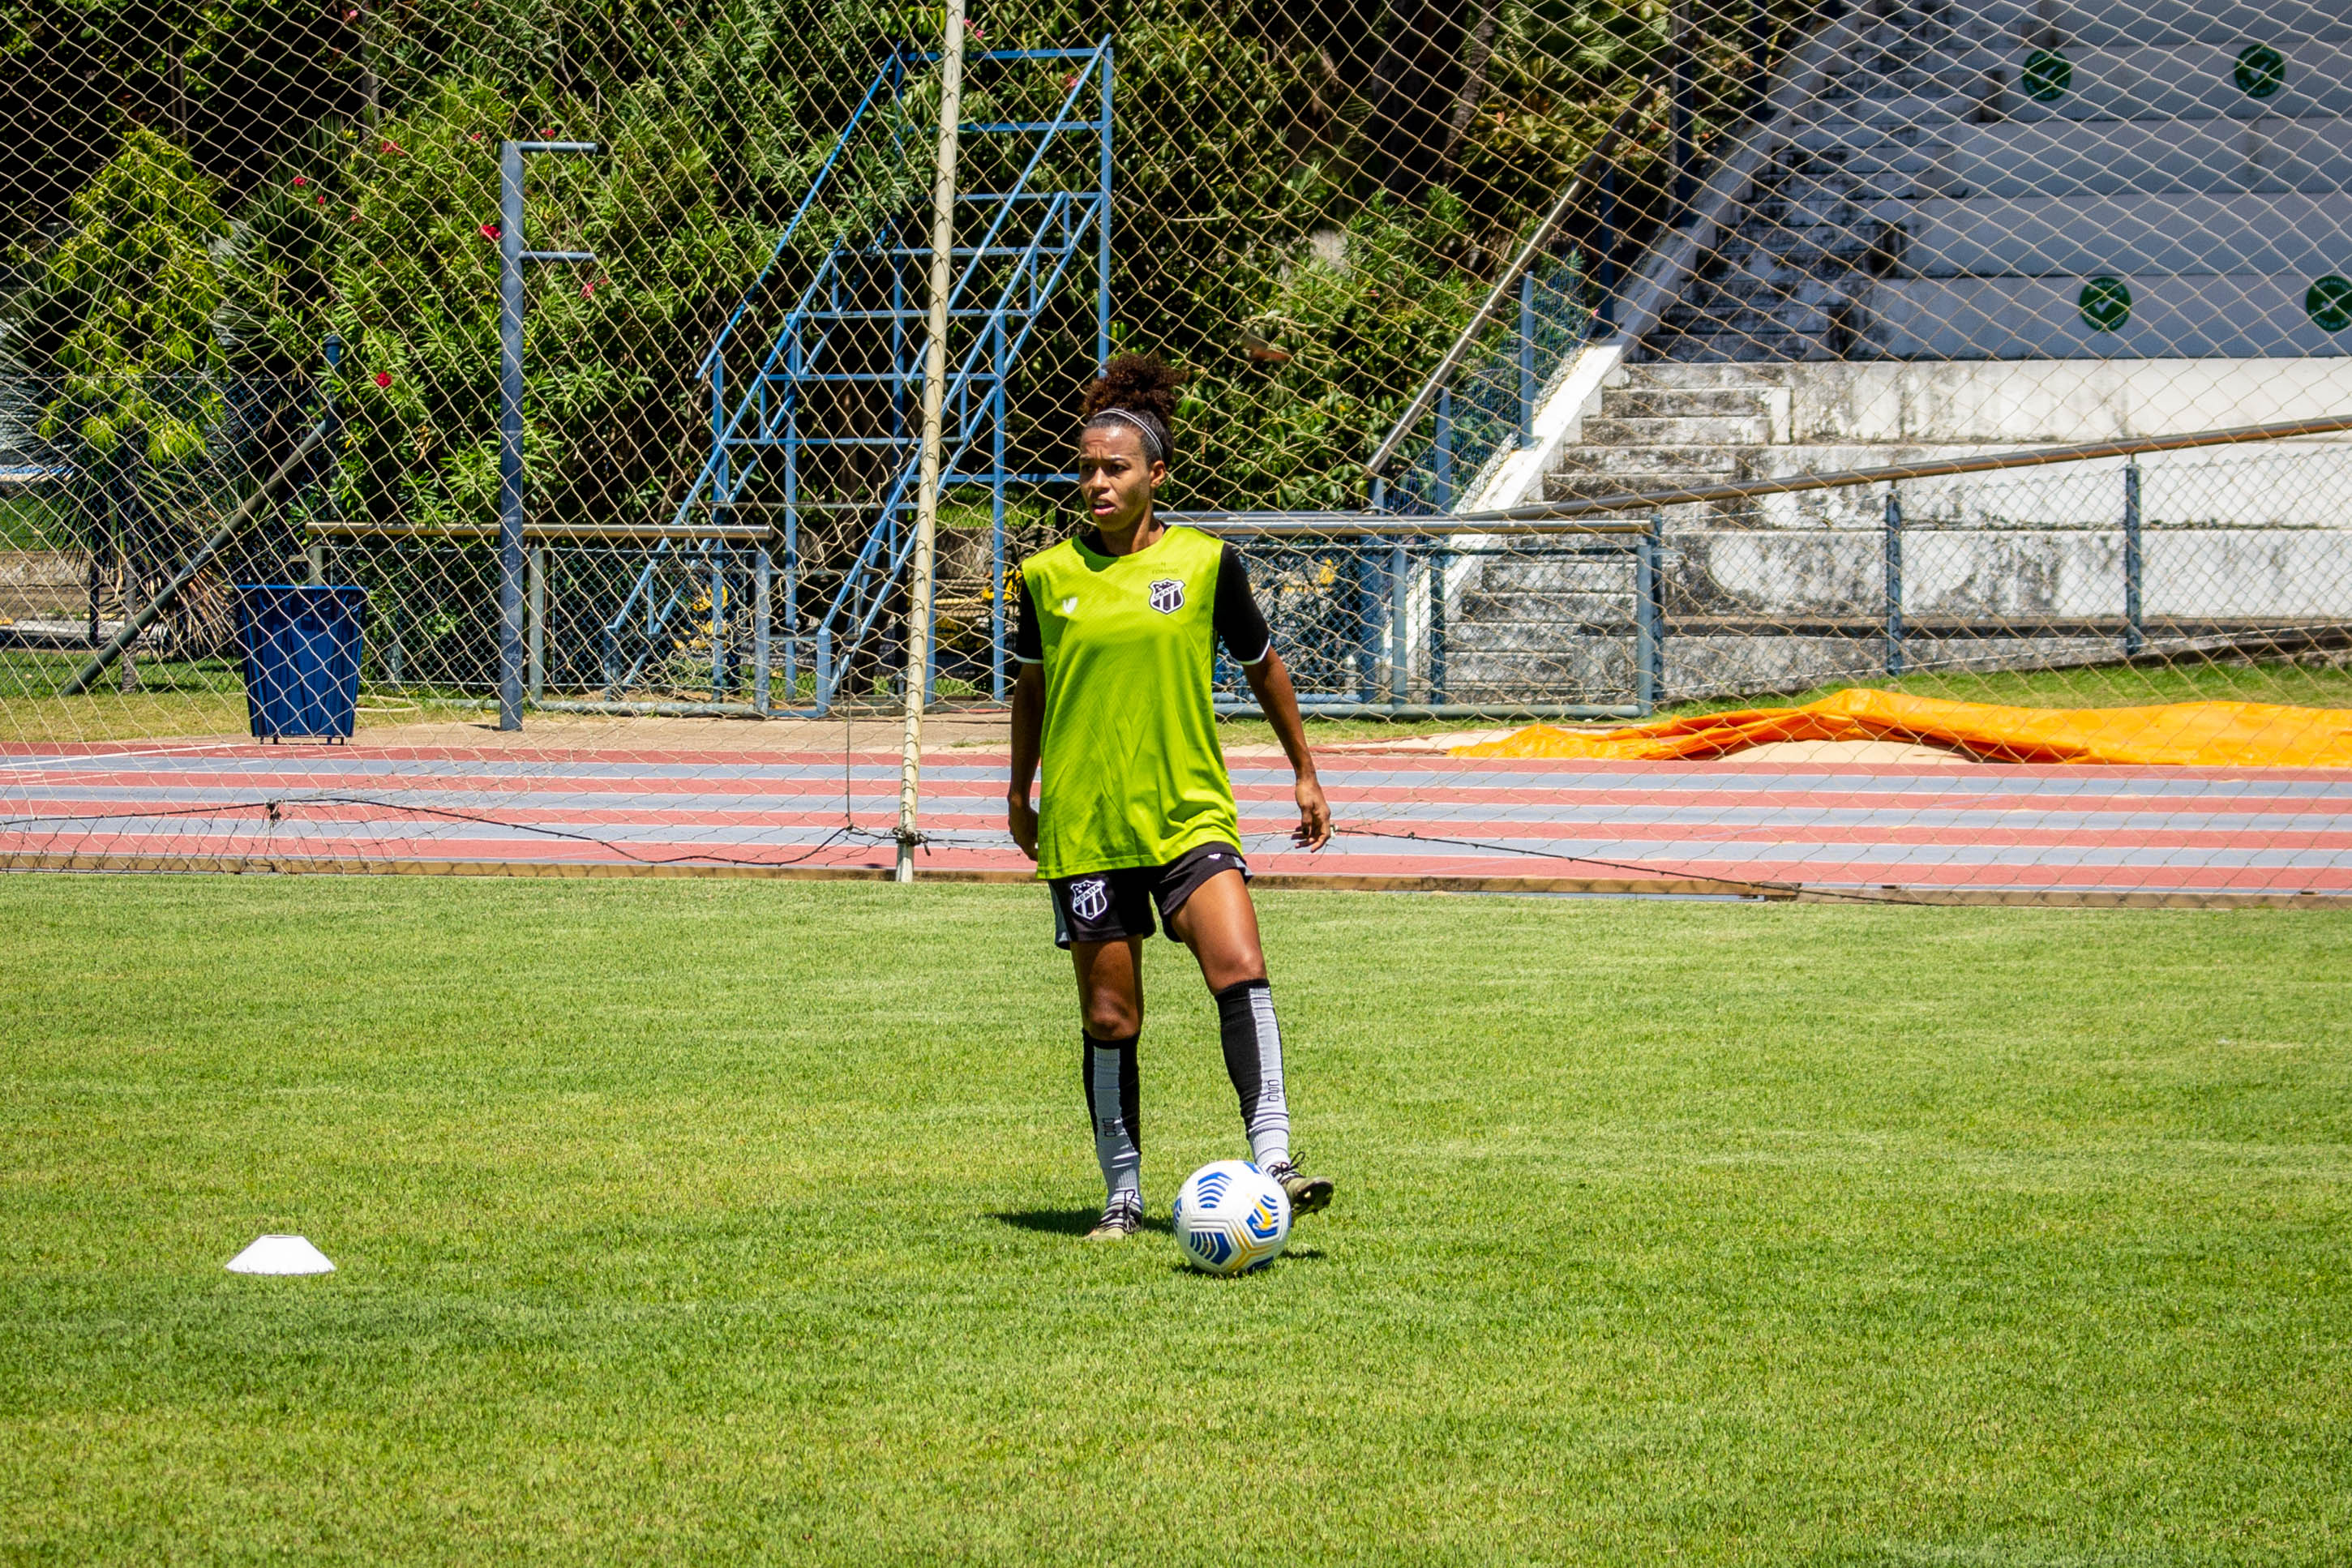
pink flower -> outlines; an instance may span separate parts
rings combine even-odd
[[[964,25],[970,36],[975,39],[981,39],[984,37],[984,34],[980,26],[967,16],[964,21]]]
[[[314,196],[314,205],[324,205],[326,198],[322,192]]]
[[[399,154],[402,151],[395,142],[386,139],[382,142],[381,152],[386,154]]]
[[[300,188],[308,185],[309,182],[306,176],[295,175],[291,181],[292,187]]]
[[[390,372],[379,370],[373,376],[374,383],[378,388],[388,388],[392,383],[392,377]]]
[[[485,223],[479,226],[479,231],[484,237],[496,242],[503,237],[500,225],[494,223]]]
[[[479,132],[469,133],[469,141],[475,143],[479,143],[483,138]]]
[[[591,297],[598,283],[601,279],[590,281],[584,284],[581,290],[581,294],[583,299]]]

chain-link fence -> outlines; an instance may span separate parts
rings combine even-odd
[[[0,193],[9,239],[0,287],[0,741],[13,759],[0,850],[24,864],[198,864],[247,856],[344,865],[598,863],[863,864],[891,811],[859,791],[907,692],[910,624],[929,627],[922,684],[951,744],[1000,745],[1020,562],[1071,531],[1076,400],[1109,353],[1149,349],[1187,373],[1167,505],[1235,542],[1322,740],[1391,760],[1491,740],[1516,721],[1652,721],[1811,699],[1840,686],[2042,710],[2221,702],[2352,710],[2352,552],[2342,503],[2352,438],[2351,4],[2269,0],[2200,11],[2164,0],[1606,5],[1422,0],[1257,6],[982,3],[962,23],[933,593],[915,605],[942,13],[743,0],[654,9],[354,0],[327,7],[16,5],[0,43]],[[254,745],[239,583],[357,587],[352,758],[328,769]],[[1363,878],[1568,873],[1498,823],[1582,809],[1534,774],[1463,785],[1495,811],[1441,872],[1374,805],[1448,799],[1468,759],[1374,769],[1362,786]],[[1581,874],[1884,889],[1934,882],[1820,846],[1766,867],[1609,839]],[[2307,810],[2243,826],[2242,892],[2341,890],[2352,868]],[[937,867],[1015,870],[974,762],[932,775],[923,826]],[[1989,753],[1901,726],[1803,753],[1856,786]],[[2169,849],[2093,877],[2053,846],[2020,888],[2219,891]],[[1236,766],[1264,737],[1238,670],[1219,668]],[[1796,753],[1746,752],[1704,765],[1726,781]],[[91,752],[215,758],[109,772]],[[607,754],[631,756],[628,787],[583,786]],[[297,832],[303,810],[367,830]]]

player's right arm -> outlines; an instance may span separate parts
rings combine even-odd
[[[1027,583],[1023,581],[1017,606],[1014,650],[1018,667],[1011,699],[1011,773],[1007,799],[1007,826],[1012,837],[1027,858],[1037,859],[1038,818],[1029,795],[1041,759],[1045,686],[1041,640]]]

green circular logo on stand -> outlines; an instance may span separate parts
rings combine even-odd
[[[2073,70],[2071,62],[2063,55],[2053,50],[2041,49],[2029,54],[2023,65],[2021,85],[2028,97],[2036,101],[2048,102],[2061,98],[2071,88]]]
[[[2268,99],[2283,86],[2286,63],[2282,52],[2267,45],[2249,45],[2236,56],[2233,75],[2236,85],[2249,96],[2257,100]]]
[[[2313,323],[2327,332],[2340,331],[2352,323],[2352,281],[2341,276],[2331,274],[2320,278],[2312,283],[2305,297],[2305,307]]]
[[[2078,308],[2084,321],[2095,331],[2115,331],[2127,321],[2133,305],[2129,289],[2120,278],[2102,276],[2092,279],[2084,284],[2078,296]]]

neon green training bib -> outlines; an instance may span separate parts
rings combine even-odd
[[[1046,879],[1165,862],[1212,841],[1239,845],[1237,811],[1215,727],[1213,701],[1213,608],[1223,546],[1197,529],[1178,526],[1139,552],[1114,558],[1071,540],[1043,552],[1024,565],[1024,579],[1040,634],[1045,683],[1037,874]]]

